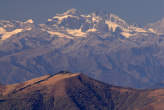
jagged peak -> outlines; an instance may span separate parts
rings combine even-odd
[[[73,18],[80,16],[80,12],[73,8],[74,9],[70,9],[63,13],[57,14],[52,18],[48,19],[48,23],[49,22],[53,21],[57,19],[57,20],[61,21],[66,18],[71,17],[75,17]],[[59,22],[59,24],[60,24],[60,23]]]
[[[149,30],[142,28],[141,28],[138,26],[131,25],[129,24],[124,20],[120,17],[108,11],[97,11],[90,13],[87,14],[83,13],[79,13],[79,11],[78,10],[73,8],[73,9],[68,10],[61,14],[56,14],[52,19],[48,19],[47,27],[52,26],[54,27],[48,29],[52,29],[50,34],[53,36],[55,35],[60,37],[63,36],[71,39],[78,36],[83,37],[85,36],[86,37],[90,31],[81,32],[80,28],[81,28],[85,25],[88,31],[89,30],[93,30],[94,28],[94,33],[95,32],[99,32],[99,30],[101,27],[99,26],[108,26],[109,31],[115,32],[116,29],[119,28],[123,31],[122,35],[128,38],[131,36],[135,36],[138,33],[147,33],[145,32],[151,33],[155,33],[154,30],[150,29]],[[70,20],[73,19],[72,21],[76,19],[78,23],[76,23],[72,22],[75,24],[70,23]],[[71,27],[74,26],[77,25],[76,29]],[[60,28],[60,33],[55,31],[58,31]],[[98,29],[95,27],[100,27],[99,29]],[[68,20],[66,19],[69,18]],[[67,26],[64,25],[66,24]],[[55,26],[55,30],[54,28]],[[62,33],[61,31],[62,29]],[[96,29],[96,31],[95,30]]]
[[[144,27],[147,28],[148,28],[152,30],[159,35],[163,35],[164,33],[164,18],[161,18],[163,19],[156,21],[158,22],[148,24],[148,25]]]
[[[29,20],[25,21],[25,23],[30,23],[31,24],[35,22],[31,19],[27,19]]]
[[[77,13],[77,9],[73,8],[71,9],[70,9],[63,13],[66,14],[76,14]]]
[[[80,13],[77,9],[73,8],[71,9],[70,9],[66,11],[65,12],[60,14],[56,14],[56,16],[60,16],[71,15],[78,15]]]
[[[127,24],[127,22],[118,16],[114,14],[110,14],[110,21],[115,22],[119,22],[125,24]]]
[[[164,23],[164,18],[161,19],[156,22],[157,23]]]

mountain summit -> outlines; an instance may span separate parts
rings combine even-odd
[[[55,35],[60,36],[62,36],[64,35],[60,33],[63,32],[65,37],[69,38],[86,37],[92,32],[97,33],[101,33],[106,34],[111,32],[115,32],[118,27],[121,31],[121,33],[120,34],[126,38],[128,38],[132,36],[135,36],[139,34],[150,34],[150,33],[154,34],[158,34],[154,29],[150,28],[143,28],[132,25],[130,25],[125,21],[119,17],[111,13],[101,12],[97,12],[89,14],[80,14],[76,9],[72,9],[67,11],[62,14],[58,14],[51,19],[48,19],[47,25],[41,25],[41,26],[44,30],[48,32],[52,35],[55,36]]]
[[[55,14],[57,15],[50,19],[49,18],[47,23],[39,24],[35,28],[40,29],[40,30],[50,34],[52,36],[62,37],[67,38],[78,38],[85,37],[89,36],[90,33],[94,33],[103,35],[105,34],[109,34],[112,32],[114,32],[119,29],[120,31],[120,35],[121,35],[126,38],[133,37],[131,36],[136,36],[139,34],[145,35],[152,34],[158,34],[156,35],[162,34],[159,28],[158,29],[153,26],[151,29],[151,26],[146,28],[143,28],[128,24],[128,23],[119,17],[111,13],[105,12],[104,11],[100,12],[95,12],[88,14],[84,14],[81,12],[75,9],[71,9],[61,14]],[[25,22],[17,21],[7,21],[1,20],[0,23],[0,30],[1,40],[5,40],[13,36],[31,29],[34,25],[34,20],[30,19]],[[157,25],[159,24],[158,22]]]
[[[150,27],[156,31],[157,32],[161,34],[164,34],[164,18],[160,20],[155,23],[149,24],[148,27]]]
[[[58,74],[53,76],[49,75],[44,76],[37,78],[21,83],[11,85],[7,85],[3,88],[0,88],[0,104],[1,110],[43,110],[69,110],[67,109],[74,110],[163,110],[163,103],[164,103],[162,95],[163,95],[164,91],[163,89],[155,90],[138,90],[118,87],[105,84],[90,78],[82,74],[78,73],[73,74],[71,73],[66,73],[64,74]]]
[[[64,11],[64,15],[77,15],[75,14],[80,13],[77,9],[73,8],[71,9],[70,9],[65,12]]]

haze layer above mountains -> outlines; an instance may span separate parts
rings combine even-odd
[[[163,20],[160,20],[155,23],[141,27],[129,24],[119,17],[111,13],[101,12],[97,12],[89,14],[84,14],[74,9],[72,9],[60,14],[58,14],[52,18],[48,19],[47,23],[37,24],[31,19],[25,22],[19,21],[14,21],[0,20],[0,77],[1,75],[0,81],[3,83],[13,83],[28,80],[32,78],[47,74],[52,74],[62,70],[68,70],[74,72],[83,72],[89,76],[108,83],[116,85],[133,87],[138,88],[146,88],[163,87],[164,78],[164,60],[164,24]]]

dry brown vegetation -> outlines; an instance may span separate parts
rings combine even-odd
[[[78,73],[74,74],[70,73],[61,73],[54,75],[48,75],[38,78],[27,81],[23,83],[19,83],[11,85],[4,86],[0,88],[1,93],[0,98],[0,107],[4,109],[1,110],[69,110],[125,110],[163,110],[164,98],[164,89],[150,90],[137,90],[129,88],[124,88],[105,84],[90,78],[82,74]]]

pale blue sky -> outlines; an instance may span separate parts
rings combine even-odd
[[[145,24],[149,22],[153,22],[159,20],[164,17],[164,0],[0,0],[0,19],[9,19],[24,20],[30,18],[31,18],[38,21],[39,22],[44,22],[49,18],[53,16],[57,13],[63,12],[68,9],[73,8],[75,8],[81,10],[85,12],[91,12],[101,10],[107,10],[121,17],[131,23]]]

